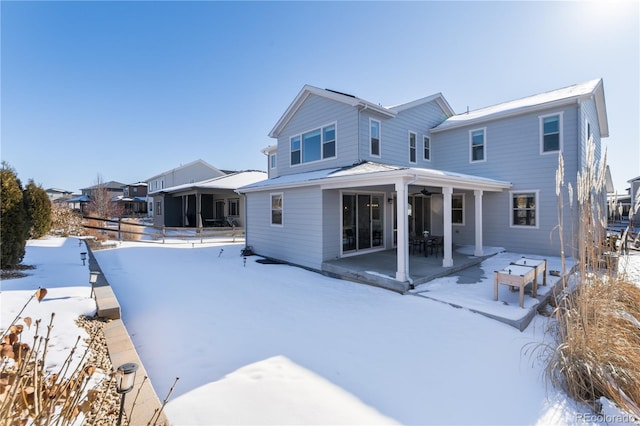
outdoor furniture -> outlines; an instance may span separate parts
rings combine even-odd
[[[425,248],[424,252],[426,257],[428,257],[429,250],[433,255],[435,251],[436,259],[439,252],[443,250],[443,236],[429,236],[424,239],[424,244]]]
[[[422,238],[418,238],[413,232],[410,236],[409,241],[409,247],[411,254],[415,254],[416,248],[417,248],[419,252],[423,249],[424,242]]]
[[[536,268],[535,269],[536,274],[535,279],[537,285],[537,278],[540,273],[544,274],[543,275],[542,282],[543,287],[547,285],[547,278],[546,280],[547,272],[547,263],[546,259],[534,259],[523,257],[517,261],[511,264],[525,266]]]
[[[526,285],[531,282],[533,283],[532,290],[532,296],[537,297],[537,282],[536,277],[537,275],[535,267],[511,264],[507,267],[499,271],[494,271],[494,300],[498,300],[498,285],[501,284],[520,288],[519,297],[519,303],[521,308],[524,308],[524,290]]]

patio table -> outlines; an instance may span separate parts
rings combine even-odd
[[[522,266],[512,264],[499,271],[494,271],[494,300],[498,300],[498,285],[502,284],[515,287],[519,287],[519,303],[521,308],[524,308],[524,291],[525,287],[529,282],[533,282],[532,293],[533,298],[537,296],[537,288],[536,269],[529,266]]]

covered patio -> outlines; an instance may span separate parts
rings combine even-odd
[[[322,271],[328,275],[385,288],[400,292],[406,292],[406,283],[396,280],[397,262],[397,249],[392,249],[336,259],[323,262]],[[444,267],[441,254],[429,253],[426,257],[423,252],[417,252],[408,256],[409,268],[414,287],[426,282],[442,277],[454,274],[479,263],[499,252],[495,248],[483,247],[483,256],[477,256],[465,253],[465,250],[452,249],[453,266]]]

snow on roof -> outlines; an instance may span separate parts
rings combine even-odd
[[[508,182],[500,181],[483,177],[432,169],[402,167],[370,162],[362,162],[348,167],[327,169],[282,176],[265,180],[239,188],[239,192],[243,192],[278,187],[299,186],[316,185],[327,182],[332,179],[353,179],[357,177],[373,177],[378,173],[388,173],[408,175],[438,184],[448,182],[456,182],[456,186],[460,187],[463,182],[468,188],[475,185],[490,188],[506,188],[512,185]],[[389,179],[394,178],[398,176],[389,176]]]
[[[202,181],[178,185],[173,187],[165,188],[151,193],[151,194],[164,193],[171,193],[193,189],[225,189],[234,190],[240,187],[260,181],[265,180],[267,176],[266,172],[258,171],[242,171]]]
[[[442,123],[434,128],[432,132],[454,128],[474,123],[477,121],[501,118],[506,116],[523,113],[535,108],[546,107],[556,103],[563,103],[569,101],[573,101],[581,97],[592,95],[598,90],[602,88],[602,79],[595,79],[585,83],[577,84],[563,88],[487,107],[450,117]],[[608,129],[600,123],[604,135],[608,135]]]

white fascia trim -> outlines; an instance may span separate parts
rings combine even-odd
[[[458,123],[452,124],[442,128],[438,126],[430,129],[431,133],[438,133],[473,125],[477,125],[477,123],[484,123],[497,120],[526,114],[553,108],[575,104],[576,104],[580,101],[575,98],[569,99],[571,100],[564,99],[537,105],[514,109],[513,110],[498,112],[485,116],[463,121]],[[457,114],[461,116],[465,114]]]

